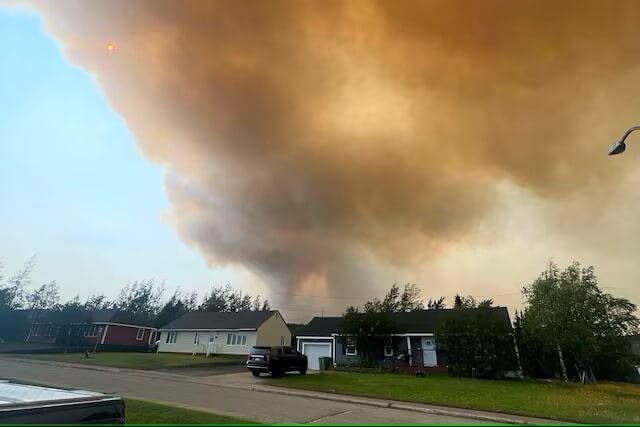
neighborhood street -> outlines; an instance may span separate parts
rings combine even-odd
[[[236,416],[263,422],[330,423],[470,423],[479,422],[472,419],[427,414],[395,409],[276,394],[225,387],[213,383],[191,382],[187,376],[182,380],[177,375],[174,380],[170,377],[135,375],[124,372],[114,372],[22,362],[0,358],[0,378],[8,378],[53,385],[116,393],[126,396],[189,406],[226,415]],[[252,377],[247,373],[247,379]]]

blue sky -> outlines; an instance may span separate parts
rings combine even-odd
[[[137,151],[133,137],[119,116],[110,110],[92,77],[84,71],[67,63],[53,39],[42,31],[40,17],[28,12],[0,7],[0,156],[0,259],[6,274],[12,273],[35,253],[37,257],[37,266],[33,275],[34,286],[55,279],[61,287],[63,298],[100,292],[113,296],[129,280],[148,278],[166,281],[170,289],[176,286],[203,291],[212,284],[232,281],[240,288],[239,272],[232,268],[209,269],[200,254],[179,240],[172,229],[162,221],[162,213],[168,204],[162,187],[162,170],[144,159]]]

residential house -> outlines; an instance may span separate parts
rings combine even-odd
[[[157,332],[152,320],[126,312],[113,309],[97,309],[95,310],[82,310],[66,313],[51,311],[40,312],[34,318],[25,341],[29,343],[47,343],[78,347],[83,347],[118,350],[127,350],[146,349],[153,345]]]
[[[252,346],[267,346],[290,345],[291,339],[291,333],[281,314],[277,311],[243,311],[239,312],[190,312],[160,328],[161,337],[157,352],[168,352],[201,354],[229,354],[248,355]]]
[[[444,320],[468,314],[470,310],[487,310],[490,316],[494,316],[507,335],[513,332],[508,312],[504,306],[488,309],[471,309],[457,310],[453,309],[419,310],[409,312],[389,313],[389,318],[398,332],[387,337],[380,337],[379,351],[373,356],[377,365],[388,367],[401,367],[437,369],[446,369],[446,351],[438,347],[435,336],[436,330]],[[339,334],[342,317],[315,317],[305,326],[296,332],[297,350],[308,356],[309,369],[318,369],[320,357],[331,357],[334,366],[358,365],[360,361],[356,342],[353,338]]]

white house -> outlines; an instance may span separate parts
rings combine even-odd
[[[202,354],[234,354],[243,355],[248,354],[252,346],[266,346],[291,345],[291,333],[280,313],[276,311],[247,311],[227,313],[223,312],[194,312],[188,313],[160,328],[161,336],[157,352],[195,353]]]

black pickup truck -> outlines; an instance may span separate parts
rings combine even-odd
[[[0,379],[0,424],[55,424],[94,423],[125,424],[125,411],[124,400],[120,397],[81,390],[67,390],[15,383]]]
[[[247,360],[246,365],[249,370],[256,377],[263,373],[270,373],[274,376],[279,376],[291,371],[298,371],[302,375],[306,374],[308,363],[307,356],[298,352],[291,347],[285,346],[274,346],[268,347],[260,346],[256,346],[252,348]]]

